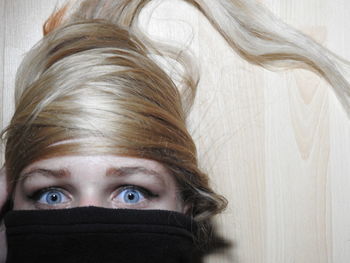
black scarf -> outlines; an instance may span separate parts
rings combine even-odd
[[[181,263],[192,262],[196,250],[193,241],[197,229],[196,224],[189,216],[172,211],[152,210],[111,209],[95,207],[79,207],[81,208],[46,210],[10,211],[5,216],[5,220],[8,249],[7,263],[39,262],[62,263],[84,262],[103,263],[141,263],[145,262],[155,263],[159,262],[166,263]]]

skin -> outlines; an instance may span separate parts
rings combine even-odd
[[[153,209],[170,210],[184,213],[186,209],[179,196],[175,180],[163,165],[155,161],[137,158],[116,156],[94,156],[66,156],[37,161],[24,169],[16,186],[14,194],[14,210],[45,209],[56,209],[86,206],[96,206],[110,208]]]

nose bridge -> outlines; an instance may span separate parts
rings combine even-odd
[[[88,206],[98,206],[102,207],[103,206],[102,202],[101,202],[96,198],[92,198],[82,197],[79,201],[78,205],[79,207]]]
[[[91,187],[83,189],[81,192],[80,196],[78,200],[77,206],[81,207],[84,206],[94,206],[105,207],[106,205],[103,201],[99,193],[98,192],[98,187]]]

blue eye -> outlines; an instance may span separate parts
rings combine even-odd
[[[145,199],[144,195],[140,192],[142,191],[132,188],[129,188],[122,190],[118,196],[116,197],[122,200],[120,201],[130,204],[136,204]]]
[[[52,189],[53,190],[43,190],[38,193],[37,200],[39,202],[44,204],[55,205],[67,202],[69,200],[61,191]]]

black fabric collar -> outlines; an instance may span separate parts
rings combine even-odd
[[[16,211],[8,212],[5,216],[5,220],[8,248],[7,263],[32,262],[69,263],[73,262],[116,263],[131,262],[135,263],[158,262],[180,263],[192,262],[196,249],[194,243],[194,235],[197,231],[197,223],[186,215],[172,211],[156,210],[146,210],[112,209],[96,207],[81,207],[79,208],[50,210]]]

